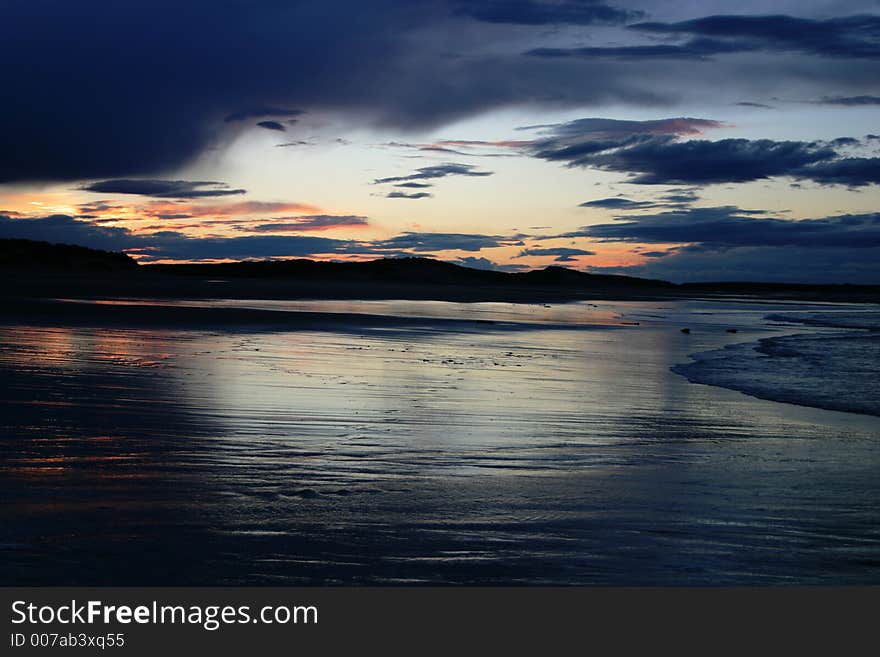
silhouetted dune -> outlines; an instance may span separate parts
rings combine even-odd
[[[253,261],[212,264],[172,264],[140,265],[128,255],[75,246],[16,239],[1,239],[0,244],[0,266],[8,282],[0,291],[0,296],[39,297],[115,297],[279,299],[428,299],[432,300],[533,302],[595,299],[677,298],[723,296],[748,296],[784,299],[880,302],[880,286],[793,284],[750,282],[695,283],[676,284],[665,281],[617,275],[592,274],[554,265],[535,271],[513,273],[475,269],[433,259],[417,257],[388,258],[362,262],[327,262],[304,259]]]
[[[523,273],[513,273],[476,269],[428,258],[405,257],[380,259],[364,262],[320,262],[304,259],[276,261],[252,261],[236,263],[210,264],[146,265],[147,269],[176,275],[263,278],[293,277],[316,280],[338,280],[379,281],[414,284],[471,285],[538,285],[583,287],[597,285],[673,288],[677,286],[664,281],[612,275],[596,275],[557,266]]]
[[[76,245],[58,244],[40,241],[21,239],[0,239],[0,268],[51,270],[104,271],[132,269],[137,268],[137,262],[126,254],[93,249]]]

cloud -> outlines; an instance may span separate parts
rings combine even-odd
[[[157,218],[167,218],[173,215],[186,215],[190,217],[221,217],[277,213],[281,212],[315,214],[321,213],[321,209],[314,205],[296,202],[254,201],[245,201],[229,203],[214,204],[161,202],[157,201],[149,204],[144,207],[137,208],[138,212]]]
[[[633,275],[677,281],[719,281],[724,280],[835,283],[880,283],[880,213],[834,216],[816,219],[784,219],[755,215],[753,211],[732,207],[710,207],[670,211],[652,215],[633,216],[613,223],[587,226],[579,231],[556,237],[587,237],[594,240],[640,244],[680,245],[669,250],[640,252],[649,260],[643,264],[625,267],[590,267],[591,272]]]
[[[685,190],[678,190],[661,195],[661,200],[668,204],[688,204],[694,202],[699,199],[699,196],[695,190]]]
[[[625,212],[656,208],[671,207],[685,207],[698,200],[699,196],[692,190],[681,189],[657,195],[653,200],[639,201],[620,196],[597,199],[579,204],[579,207],[596,208]]]
[[[859,58],[880,58],[880,16],[870,15],[860,15],[819,20],[781,15],[714,15],[676,23],[649,22],[630,25],[630,29],[656,34],[673,35],[696,35],[700,37],[720,40],[711,42],[726,45],[734,51],[795,51],[828,57]]]
[[[629,182],[644,184],[706,184],[728,182],[743,182],[777,176],[809,177],[807,167],[819,165],[833,159],[836,154],[827,146],[805,142],[737,139],[680,141],[667,137],[654,137],[603,151],[593,156],[580,159],[577,163],[582,166],[586,164],[605,170],[623,172],[635,175]]]
[[[597,208],[619,210],[636,210],[656,207],[657,204],[649,201],[636,201],[621,197],[610,197],[581,203],[579,207]]]
[[[63,215],[24,219],[0,215],[0,238],[20,238],[79,245],[113,251],[124,251],[136,254],[144,260],[185,260],[271,258],[298,257],[330,254],[393,257],[413,255],[434,256],[434,252],[453,251],[475,252],[501,246],[524,246],[518,237],[471,234],[408,232],[383,240],[344,240],[313,236],[266,234],[225,237],[194,237],[175,231],[161,230],[153,233],[133,232],[128,228],[104,225]],[[333,227],[362,227],[367,222],[363,216],[292,217],[290,221],[265,223],[266,228],[255,232],[274,233],[282,223],[293,227],[289,231],[321,230]]]
[[[533,8],[517,15],[482,3],[420,2],[418,6],[399,0],[303,0],[299,2],[176,0],[77,0],[75,12],[63,0],[41,0],[6,5],[0,27],[0,59],[16,64],[0,67],[0,83],[6,97],[17,100],[0,105],[0,125],[16,127],[0,134],[0,151],[17,155],[0,159],[0,182],[82,180],[163,175],[190,162],[208,149],[228,145],[239,122],[295,116],[304,110],[331,113],[351,125],[406,130],[432,128],[499,107],[553,101],[562,107],[616,98],[627,101],[661,98],[664,93],[640,91],[634,81],[609,73],[593,76],[590,85],[571,85],[572,75],[535,63],[525,63],[511,44],[525,39],[520,30],[497,29],[489,23],[499,18],[535,23]],[[550,11],[570,11],[567,20],[576,20],[572,7],[600,18],[601,3],[521,2],[519,7],[551,5],[539,20],[550,21]],[[462,16],[477,17],[470,29],[462,29]]]
[[[420,180],[442,178],[455,175],[460,176],[483,177],[488,176],[493,174],[493,172],[479,171],[474,171],[475,167],[471,165],[454,163],[446,163],[448,164],[435,165],[424,167],[417,169],[415,173],[404,176],[388,177],[374,180],[374,184],[393,183]]]
[[[748,281],[794,283],[845,283],[880,284],[880,253],[875,249],[854,250],[846,247],[737,247],[719,251],[685,247],[660,257],[652,257],[645,264],[627,267],[589,267],[591,273],[616,274],[656,278],[678,282]]]
[[[409,182],[395,184],[394,186],[400,188],[410,188],[414,189],[429,188],[433,186],[433,185],[429,183]]]
[[[266,121],[259,121],[256,125],[260,127],[268,130],[286,132],[286,127],[279,122],[275,121],[268,120]]]
[[[489,141],[485,140],[439,140],[432,143],[421,143],[387,142],[383,146],[412,149],[423,152],[445,153],[470,157],[512,157],[517,155],[516,150],[531,143],[530,141],[508,140]],[[497,149],[502,149],[499,153]]]
[[[546,25],[571,24],[575,25],[608,24],[617,24],[636,19],[644,15],[642,11],[631,11],[606,5],[599,0],[453,0],[454,13],[490,23],[502,23],[524,25]]]
[[[4,237],[42,240],[58,243],[74,244],[107,250],[136,252],[146,255],[151,259],[180,259],[187,260],[229,258],[238,259],[253,258],[303,256],[313,254],[342,252],[351,247],[351,242],[316,237],[296,236],[249,236],[226,238],[191,237],[175,231],[164,231],[151,234],[134,234],[128,228],[96,225],[61,214],[42,218],[18,220],[0,216],[0,236]]]
[[[478,140],[440,140],[431,145],[443,147],[445,146],[466,147],[487,147],[510,148],[517,148],[531,143],[530,141],[522,140],[498,140],[494,141]]]
[[[109,194],[130,194],[150,196],[160,198],[194,198],[239,195],[247,192],[243,189],[231,189],[226,183],[205,181],[161,180],[139,179],[116,179],[96,182],[82,187],[86,191]]]
[[[492,271],[513,272],[525,270],[529,266],[514,264],[500,264],[484,257],[467,256],[450,261],[456,264],[475,269]]]
[[[396,191],[392,191],[386,195],[386,198],[397,199],[415,199],[430,198],[434,195],[426,192],[408,193]]]
[[[471,252],[489,248],[494,248],[502,246],[518,246],[523,244],[518,238],[476,234],[406,232],[400,235],[374,244],[374,248],[378,250],[409,250],[417,252],[424,252],[450,250],[467,251]]]
[[[339,228],[365,227],[369,224],[368,219],[362,216],[348,215],[311,215],[307,216],[290,217],[266,223],[246,227],[247,231],[260,233],[271,232],[298,232],[321,231]]]
[[[19,219],[0,215],[0,237],[39,240],[55,243],[73,244],[106,250],[120,251],[132,245],[132,234],[127,228],[98,226],[86,221],[81,221],[65,215],[54,215],[38,218]]]
[[[245,122],[270,120],[283,124],[303,111],[334,117],[348,128],[422,133],[499,108],[538,108],[551,111],[613,104],[641,110],[706,97],[706,88],[723,79],[723,90],[742,98],[794,83],[805,97],[818,97],[832,90],[851,95],[876,93],[874,17],[792,19],[791,35],[767,32],[772,17],[721,17],[717,17],[631,29],[612,26],[633,16],[633,10],[596,0],[433,0],[417,3],[394,0],[209,1],[139,0],[77,0],[74,11],[62,0],[6,3],[0,28],[0,58],[11,65],[0,67],[0,86],[11,101],[0,105],[0,126],[15,126],[0,133],[0,152],[16,155],[0,159],[0,182],[69,181],[167,176],[208,151],[229,145]],[[610,48],[659,48],[710,52],[749,49],[749,57],[721,57],[709,69],[689,58],[686,68],[669,65],[668,59],[633,59],[625,50],[609,51],[615,57],[523,57],[521,53],[545,40],[550,48],[572,45],[572,37],[599,48],[615,39]],[[839,53],[862,58],[816,62],[811,52]],[[744,28],[736,23],[755,18]]]
[[[637,184],[698,185],[751,181],[774,177],[786,177],[826,184],[861,186],[880,182],[880,158],[843,156],[836,148],[853,144],[853,140],[824,142],[757,140],[730,138],[717,140],[695,139],[683,141],[680,136],[694,134],[707,127],[721,127],[720,122],[680,118],[655,121],[618,121],[607,119],[586,119],[545,127],[550,136],[535,140],[530,148],[532,156],[553,161],[563,161],[573,167],[587,167],[628,174],[628,182]]]
[[[520,129],[541,129],[551,135],[545,141],[568,140],[574,139],[617,140],[643,135],[675,135],[682,136],[703,134],[704,130],[728,127],[722,122],[703,118],[681,117],[652,120],[623,120],[591,117],[573,120],[565,123],[536,126],[527,126]],[[519,142],[525,144],[530,142]]]
[[[675,23],[649,22],[630,24],[627,29],[638,32],[663,35],[669,38],[688,38],[680,43],[656,43],[627,45],[576,47],[545,47],[528,50],[525,54],[534,57],[600,59],[613,58],[627,60],[708,60],[718,55],[764,52],[796,52],[812,56],[852,59],[877,59],[880,55],[880,15],[859,15],[818,20],[782,15],[714,15]]]
[[[307,256],[317,254],[345,252],[346,242],[321,237],[299,236],[281,236],[275,235],[257,236],[202,238],[189,237],[176,232],[154,234],[140,240],[143,245],[138,249],[148,254],[153,259],[169,259],[178,260],[276,258]]]
[[[592,251],[574,248],[558,247],[553,248],[529,248],[521,250],[515,257],[521,257],[534,256],[541,257],[554,256],[554,262],[576,262],[578,256],[588,256],[597,255]]]
[[[237,111],[225,117],[225,122],[236,122],[254,118],[275,117],[294,117],[303,114],[303,110],[295,109],[287,109],[272,107],[253,107],[253,108]]]
[[[792,173],[793,177],[801,179],[808,179],[823,184],[836,184],[854,187],[880,183],[880,158],[851,157],[836,159],[832,161],[817,162]]]
[[[734,103],[735,105],[743,107],[755,108],[760,109],[775,109],[773,106],[762,103],[753,102],[749,101],[742,101]]]
[[[873,106],[880,105],[880,96],[864,95],[852,96],[844,97],[840,96],[830,97],[825,97],[818,101],[813,101],[817,104],[835,105],[848,107],[863,106]]]
[[[722,41],[706,39],[695,39],[684,44],[678,45],[669,44],[626,46],[587,47],[573,48],[557,48],[545,47],[528,50],[524,54],[528,56],[548,58],[563,58],[576,57],[592,59],[603,58],[631,59],[635,60],[646,59],[704,59],[710,56],[725,53],[741,52],[751,49],[745,46],[736,44],[728,44]]]
[[[557,237],[587,237],[607,241],[667,244],[699,244],[702,249],[724,249],[738,247],[844,247],[852,249],[880,248],[880,213],[841,215],[817,219],[782,219],[755,215],[755,211],[728,206],[674,210],[650,215],[632,216],[614,223],[585,226],[581,230],[564,234]]]

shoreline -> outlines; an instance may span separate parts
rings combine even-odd
[[[111,304],[91,303],[87,300],[70,300],[19,298],[7,299],[0,305],[0,326],[59,326],[115,328],[163,328],[181,330],[218,330],[274,331],[317,330],[348,331],[359,329],[429,330],[468,331],[587,330],[627,328],[627,325],[599,324],[558,324],[543,322],[524,322],[475,319],[293,310],[275,310],[242,308],[126,303]]]
[[[880,289],[873,286],[835,286],[737,283],[664,285],[635,285],[598,281],[589,285],[439,282],[428,280],[387,280],[305,279],[293,277],[237,277],[215,278],[145,271],[111,272],[54,272],[15,269],[3,271],[6,284],[0,290],[0,299],[7,301],[14,299],[95,298],[141,298],[179,300],[191,299],[334,300],[399,300],[464,302],[555,303],[596,300],[609,301],[662,301],[698,299],[731,300],[745,297],[751,300],[880,304]]]

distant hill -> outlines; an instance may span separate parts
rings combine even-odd
[[[22,239],[0,239],[0,269],[25,269],[32,270],[96,272],[105,271],[132,270],[137,267],[137,262],[126,254],[100,250],[79,246]]]

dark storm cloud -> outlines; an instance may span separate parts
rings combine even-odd
[[[267,120],[268,121],[259,121],[256,125],[262,128],[269,130],[285,132],[287,128],[282,124],[280,122]]]
[[[468,16],[484,22],[526,25],[543,25],[560,24],[589,25],[598,23],[617,24],[640,18],[644,15],[642,11],[631,11],[607,5],[599,0],[453,0],[452,5],[456,14]]]
[[[635,216],[613,223],[587,226],[579,231],[564,234],[558,237],[588,237],[605,241],[668,244],[674,243],[697,244],[704,249],[723,249],[748,246],[773,247],[844,247],[853,249],[880,248],[880,213],[835,216],[817,219],[782,219],[754,215],[754,211],[747,211],[734,207],[710,207],[671,211],[650,215]]]
[[[483,50],[462,27],[453,5],[439,0],[416,5],[400,0],[219,1],[115,0],[35,0],[4,4],[0,38],[0,86],[9,102],[0,103],[0,182],[74,180],[165,175],[191,161],[210,147],[222,145],[234,137],[234,126],[249,119],[268,119],[299,114],[298,108],[332,112],[357,125],[410,130],[434,127],[498,107],[529,103],[588,104],[610,100],[657,104],[669,92],[642,89],[636,79],[596,70],[589,85],[571,85],[585,73],[541,62],[523,62],[516,49]],[[523,38],[474,20],[473,30],[489,32],[499,43]],[[573,8],[595,13],[600,3],[534,3]],[[473,4],[471,15],[492,11]]]
[[[493,172],[481,171],[474,171],[475,167],[471,165],[452,163],[424,167],[417,169],[415,173],[404,176],[388,177],[374,180],[374,184],[393,183],[420,180],[443,178],[449,176],[455,175],[460,176],[485,177],[493,174]]]
[[[414,199],[431,198],[433,195],[429,193],[425,192],[408,193],[396,191],[392,191],[387,194],[385,198],[398,199]]]
[[[849,138],[827,142],[818,142],[735,139],[708,140],[702,139],[681,140],[679,136],[697,134],[702,128],[723,126],[715,121],[681,118],[655,121],[616,121],[605,119],[583,119],[545,128],[550,136],[534,140],[529,148],[533,156],[552,161],[562,161],[573,167],[587,167],[628,174],[630,183],[702,185],[732,182],[745,182],[774,177],[788,177],[825,184],[838,184],[856,187],[880,182],[880,158],[846,157],[836,149],[859,143]]]
[[[159,198],[189,198],[218,197],[244,194],[247,190],[241,189],[230,189],[226,183],[205,181],[161,180],[139,179],[115,179],[96,182],[81,188],[87,191],[109,194],[129,194],[149,196]]]
[[[554,37],[558,30],[527,26],[577,26],[593,42],[592,22],[617,22],[631,12],[597,1],[503,0],[477,2],[380,0],[220,1],[126,0],[35,0],[5,3],[0,29],[0,85],[8,102],[0,103],[0,182],[165,177],[211,148],[225,145],[251,120],[284,123],[302,111],[327,112],[356,127],[375,126],[414,133],[502,107],[570,108],[616,103],[645,109],[704,94],[708,82],[721,79],[744,98],[755,92],[756,78],[808,83],[811,98],[839,88],[851,95],[876,91],[874,64],[780,61],[775,55],[710,70],[695,65],[686,72],[662,59],[654,64],[629,57],[521,57],[521,51],[536,44],[536,36]],[[744,28],[714,28],[698,21],[643,27],[628,34],[657,35],[668,41],[644,45],[681,47],[701,39],[722,43],[727,50],[756,44],[771,52],[773,40],[828,52],[839,50],[868,56],[870,49],[852,46],[875,39],[869,17],[798,22],[812,36],[783,38],[739,34]],[[619,48],[638,47],[624,41]]]
[[[275,0],[238,1],[106,0],[35,0],[4,4],[0,33],[0,78],[5,97],[17,99],[0,105],[0,151],[0,182],[22,180],[68,180],[161,173],[184,164],[224,137],[229,122],[292,111],[285,107],[320,104],[376,117],[412,116],[413,122],[431,122],[400,107],[406,103],[383,93],[405,73],[405,39],[397,37],[433,18],[413,16],[406,5],[389,0],[286,3]]]

